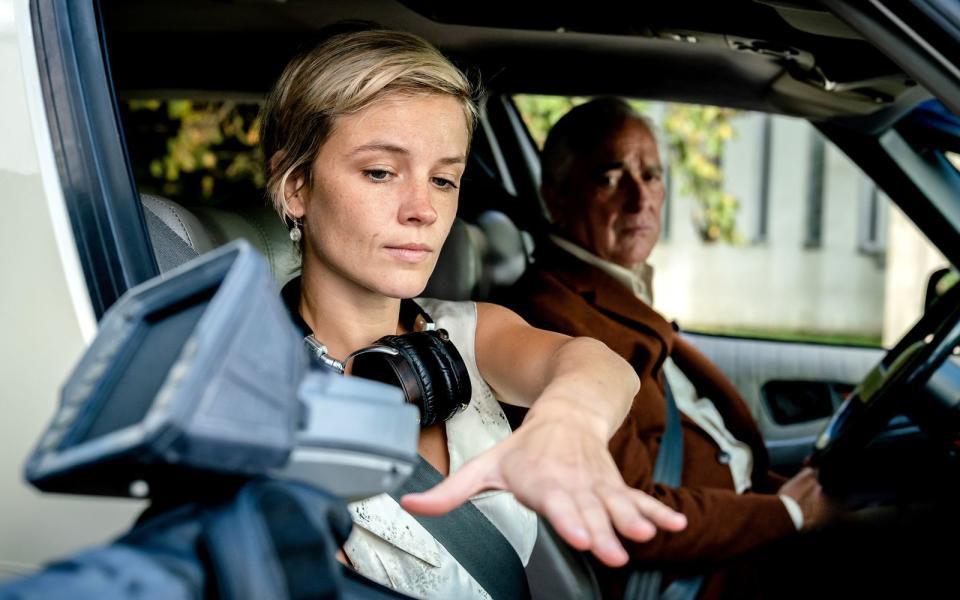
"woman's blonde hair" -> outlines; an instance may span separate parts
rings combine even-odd
[[[261,142],[267,166],[267,194],[282,218],[289,217],[285,193],[286,181],[293,175],[303,176],[306,187],[310,185],[310,166],[335,125],[338,117],[358,113],[384,97],[448,94],[461,101],[470,138],[478,116],[473,87],[466,76],[426,40],[409,33],[379,29],[367,29],[332,36],[307,53],[292,60],[287,66],[269,95],[261,113]]]

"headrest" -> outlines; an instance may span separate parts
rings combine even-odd
[[[189,211],[174,201],[154,195],[140,194],[154,251],[162,273],[200,254],[239,238],[245,239],[267,258],[275,280],[280,287],[300,272],[300,257],[298,251],[289,238],[286,227],[274,211],[265,205],[252,204],[229,210],[200,206],[192,207]]]
[[[212,240],[206,229],[196,216],[175,202],[163,197],[147,194],[141,194],[141,201],[145,211],[152,239],[161,231],[156,226],[155,218],[198,254],[206,252],[217,246]]]
[[[510,286],[520,278],[529,262],[530,250],[522,232],[505,213],[489,209],[477,215],[476,224],[484,236],[485,244],[480,248],[483,263],[484,279],[488,293],[494,288]]]
[[[487,300],[495,289],[512,285],[523,273],[529,261],[530,253],[522,233],[504,212],[489,210],[476,215],[476,224],[469,224],[459,217],[455,220],[450,233],[442,249],[435,269],[424,292],[423,296],[451,300]]]
[[[276,281],[281,287],[300,272],[301,258],[298,249],[290,239],[288,230],[283,221],[272,208],[261,202],[236,205],[229,210],[209,207],[197,207],[193,209],[198,219],[210,234],[215,244],[219,246],[239,238],[244,238],[267,258]]]
[[[198,256],[202,251],[213,247],[206,232],[194,216],[175,203],[163,198],[147,195],[141,195],[143,212],[155,258],[162,274]]]
[[[479,246],[483,234],[476,227],[468,224],[458,217],[454,221],[449,234],[442,248],[435,268],[422,295],[426,297],[457,301],[475,299],[480,281],[482,275],[482,263]]]

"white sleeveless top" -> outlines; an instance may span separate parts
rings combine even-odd
[[[445,599],[487,598],[491,597],[425,528],[386,493],[350,504],[355,527],[343,548],[358,573],[413,597]],[[470,405],[445,423],[450,473],[454,473],[467,461],[508,436],[512,431],[491,389],[480,375],[475,359],[476,305],[472,302],[453,302],[429,299],[417,299],[439,328],[446,329],[466,364],[472,388]],[[470,500],[497,528],[515,549],[522,563],[527,564],[537,536],[536,514],[519,504],[510,492],[490,491],[476,495]]]

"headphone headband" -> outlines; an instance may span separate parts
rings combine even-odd
[[[466,364],[445,330],[436,328],[436,324],[419,304],[409,299],[401,300],[400,321],[409,334],[384,336],[371,345],[354,351],[341,361],[329,355],[328,350],[314,335],[299,313],[300,293],[300,277],[283,286],[282,296],[295,323],[304,335],[304,340],[311,356],[321,365],[344,374],[348,364],[352,363],[351,374],[401,387],[408,402],[416,405],[420,410],[420,425],[424,427],[445,421],[467,406],[471,397],[472,389]]]

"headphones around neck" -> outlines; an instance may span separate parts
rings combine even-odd
[[[470,402],[472,389],[466,365],[445,329],[438,329],[430,317],[415,301],[407,299],[401,301],[400,320],[409,333],[384,336],[369,346],[353,351],[341,361],[329,355],[327,349],[313,334],[299,313],[300,282],[298,278],[284,286],[283,295],[295,323],[306,335],[304,341],[311,355],[323,365],[343,374],[352,362],[351,375],[367,378],[399,387],[403,392],[407,401],[419,407],[421,428],[444,422],[465,408]]]

